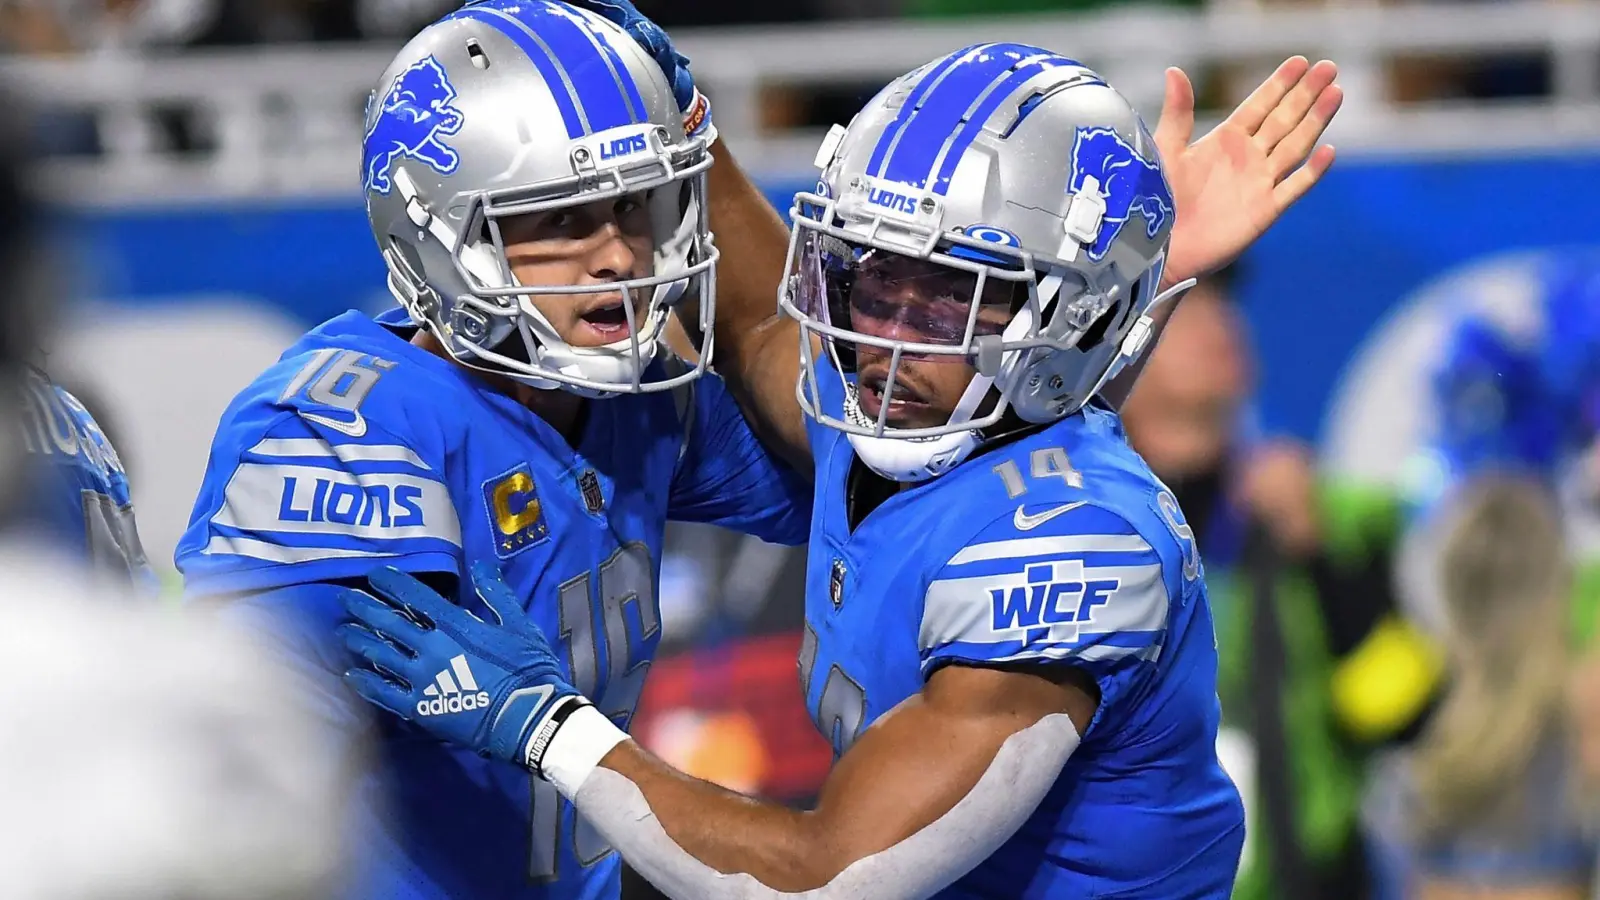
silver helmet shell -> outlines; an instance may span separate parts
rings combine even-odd
[[[418,325],[434,333],[455,360],[543,389],[559,388],[590,396],[669,389],[699,375],[710,362],[709,337],[699,349],[697,367],[653,378],[650,364],[660,353],[668,313],[690,291],[700,300],[700,334],[709,335],[715,300],[714,269],[717,255],[707,228],[705,194],[710,157],[705,139],[686,137],[672,92],[657,64],[623,31],[595,14],[554,0],[488,0],[469,4],[424,29],[402,49],[380,79],[367,107],[362,179],[371,228],[388,265],[390,290]],[[594,294],[596,285],[519,284],[507,260],[500,226],[507,218],[631,195],[646,195],[654,239],[653,274],[606,284],[621,295],[629,326],[627,338],[598,348],[567,345],[531,300],[536,296]]]
[[[797,391],[805,411],[823,424],[846,431],[862,460],[888,477],[913,481],[939,474],[964,459],[1009,409],[1026,422],[1045,423],[1074,413],[1144,349],[1175,215],[1173,199],[1152,138],[1132,106],[1091,69],[1050,51],[1019,44],[982,44],[946,56],[893,81],[844,128],[835,128],[817,155],[822,175],[814,192],[797,195],[782,307],[828,354],[820,361],[804,339],[804,371]],[[853,329],[864,262],[887,255],[912,258],[954,275],[966,296],[956,298],[966,319],[942,339],[903,340]],[[861,413],[850,378],[856,346],[893,355],[884,396],[890,395],[903,358],[967,361],[978,370],[950,421],[936,427],[894,428],[888,422],[889,403],[875,419]],[[1002,283],[1016,299],[1003,328],[980,328],[979,306]],[[844,410],[825,409],[817,381],[830,376],[846,380]]]

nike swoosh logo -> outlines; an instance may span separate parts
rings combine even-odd
[[[338,431],[351,437],[358,438],[365,436],[367,432],[367,422],[359,412],[352,412],[353,421],[342,421],[314,413],[301,412],[302,418]]]
[[[1078,501],[1061,505],[1036,514],[1030,515],[1025,514],[1022,506],[1017,507],[1014,517],[1014,527],[1021,532],[1031,530],[1063,514],[1086,504],[1087,501]]]

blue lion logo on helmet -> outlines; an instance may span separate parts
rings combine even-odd
[[[460,161],[458,153],[440,138],[458,133],[465,120],[460,110],[451,105],[457,94],[438,60],[430,55],[413,64],[398,75],[382,99],[380,108],[364,140],[364,185],[367,190],[387,194],[392,188],[390,169],[398,158],[410,156],[442,175],[456,171]]]
[[[1157,162],[1146,160],[1114,129],[1102,127],[1081,127],[1077,130],[1072,159],[1072,172],[1067,191],[1073,194],[1089,189],[1089,179],[1094,179],[1096,191],[1104,198],[1106,206],[1098,237],[1087,249],[1089,260],[1099,261],[1106,255],[1126,221],[1136,213],[1144,219],[1147,234],[1152,240],[1173,215],[1174,205],[1170,189]]]

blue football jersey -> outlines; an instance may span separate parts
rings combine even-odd
[[[22,388],[19,421],[31,468],[24,516],[33,526],[46,528],[54,540],[88,559],[96,569],[145,592],[154,592],[156,581],[137,533],[128,478],[116,450],[84,404],[39,371],[29,369]]]
[[[917,693],[934,670],[945,664],[1068,663],[1091,672],[1103,696],[1094,717],[1055,785],[1018,833],[999,851],[938,896],[951,898],[1144,897],[1227,898],[1245,837],[1242,803],[1215,752],[1219,713],[1216,646],[1198,550],[1175,500],[1127,443],[1115,413],[1092,407],[889,498],[850,529],[849,488],[855,456],[843,433],[810,423],[817,491],[807,573],[806,626],[800,661],[803,692],[817,726],[841,754],[878,718]],[[837,378],[824,377],[824,402],[839,403]]]
[[[530,617],[564,649],[569,679],[620,725],[627,727],[661,636],[657,589],[665,524],[669,518],[721,524],[776,542],[801,543],[809,525],[810,487],[763,453],[719,379],[709,376],[677,391],[593,401],[576,449],[530,410],[462,367],[408,343],[399,322],[347,313],[315,328],[234,400],[221,420],[197,504],[176,556],[191,597],[246,593],[226,606],[275,633],[320,688],[328,714],[355,727],[367,710],[337,679],[352,662],[334,632],[344,615],[337,602],[294,601],[294,609],[265,609],[295,594],[264,589],[361,577],[379,565],[456,576],[460,603],[478,604],[458,588],[469,560],[493,559],[526,602]],[[522,769],[442,744],[387,714],[379,718],[381,767],[361,784],[351,844],[358,861],[349,896],[376,898],[615,898],[620,891],[618,857],[551,787]],[[436,687],[441,700],[471,695],[470,673],[441,671]]]

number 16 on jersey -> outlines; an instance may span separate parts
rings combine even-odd
[[[627,728],[639,700],[650,664],[651,649],[661,627],[654,586],[652,558],[648,546],[635,542],[622,546],[598,567],[598,580],[586,572],[565,582],[559,590],[559,640],[566,649],[574,685],[621,728]],[[589,867],[611,852],[611,847],[584,820],[577,816],[549,783],[532,776],[532,813],[530,877],[541,882],[558,877],[559,844],[564,833],[579,866]],[[637,629],[630,627],[630,607],[638,621]],[[605,673],[604,690],[600,690],[600,673]]]

